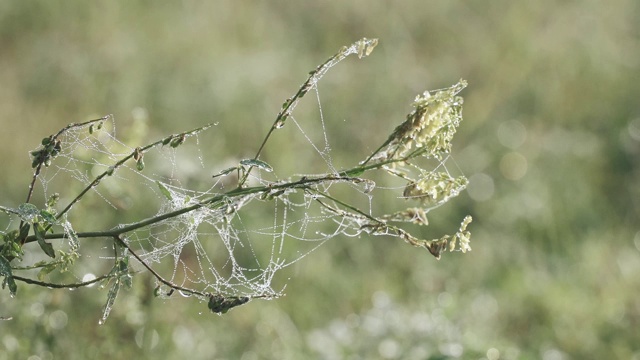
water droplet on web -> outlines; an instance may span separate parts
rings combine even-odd
[[[187,298],[192,296],[192,294],[181,290],[178,291],[181,296],[186,297],[187,297]]]
[[[373,181],[366,181],[365,184],[364,189],[364,193],[367,194],[371,193],[375,188],[376,187],[376,183]]]
[[[104,322],[101,318],[98,322],[98,325],[103,325],[104,323]]]
[[[277,129],[281,129],[284,125],[284,121],[280,120],[276,122],[274,126]]]

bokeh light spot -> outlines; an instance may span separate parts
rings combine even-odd
[[[628,127],[627,125],[628,132],[631,138],[636,141],[640,141],[640,118],[636,118],[629,122]]]
[[[498,140],[502,145],[511,149],[516,149],[522,145],[525,141],[527,136],[527,131],[523,124],[518,121],[513,120],[509,121],[506,121],[499,125],[497,132]]]
[[[63,328],[67,325],[68,319],[67,313],[61,310],[57,310],[52,312],[49,316],[49,323],[51,327],[52,328],[58,330]]]
[[[473,175],[469,179],[469,184],[467,188],[467,192],[472,199],[476,201],[484,201],[488,200],[493,197],[495,189],[494,181],[492,177],[486,174],[482,173],[478,173]]]
[[[39,302],[34,302],[30,307],[31,315],[34,317],[39,317],[43,315],[44,311],[44,306]]]
[[[96,279],[96,277],[95,275],[91,273],[88,273],[84,275],[82,279],[82,282],[86,282],[91,281]],[[87,287],[91,287],[95,285],[95,283],[91,283],[93,284],[87,285]]]
[[[491,348],[487,350],[486,356],[488,360],[498,360],[500,357],[500,353],[498,349],[494,348]]]
[[[515,181],[520,179],[525,176],[528,167],[527,160],[523,155],[517,152],[510,152],[503,156],[500,162],[500,170],[503,176],[507,179]]]
[[[398,358],[400,354],[400,346],[396,340],[392,339],[385,339],[379,344],[378,349],[379,353],[383,358],[390,359]]]

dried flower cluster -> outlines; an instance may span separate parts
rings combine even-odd
[[[423,208],[411,208],[375,219],[365,216],[359,217],[360,229],[375,235],[389,235],[399,237],[411,245],[428,249],[430,253],[439,259],[444,250],[470,252],[470,234],[466,229],[472,219],[469,215],[463,219],[459,231],[452,235],[446,235],[438,239],[426,240],[419,239],[388,222],[409,222],[420,225],[428,225],[427,214],[431,209],[445,203],[466,188],[468,181],[463,175],[455,178],[447,172],[428,171],[410,162],[417,158],[432,158],[442,161],[451,150],[451,142],[462,119],[462,110],[463,98],[457,95],[467,86],[467,81],[461,80],[456,84],[448,88],[430,92],[426,91],[414,100],[414,110],[408,114],[406,120],[396,128],[386,141],[361,165],[368,166],[381,165],[389,173],[408,181],[402,195],[407,199],[419,200]],[[412,179],[405,171],[405,165],[419,171],[418,179]]]
[[[383,162],[394,160],[409,159],[419,156],[433,157],[439,159],[450,152],[452,139],[462,118],[462,108],[463,98],[456,95],[467,86],[466,80],[461,80],[450,88],[436,90],[432,95],[428,90],[417,96],[413,104],[415,109],[407,115],[407,119],[394,130],[381,149],[372,160]]]
[[[409,182],[405,188],[403,194],[408,199],[419,199],[423,204],[435,206],[445,203],[452,197],[456,196],[467,187],[468,181],[464,176],[454,178],[446,172],[433,172],[427,174],[419,180]]]

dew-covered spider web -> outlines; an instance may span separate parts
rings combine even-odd
[[[467,185],[465,176],[454,176],[448,167],[450,142],[460,121],[462,99],[456,95],[466,86],[463,81],[449,88],[425,93],[416,98],[413,112],[389,135],[377,140],[380,147],[368,156],[354,160],[345,168],[336,168],[329,128],[337,122],[325,117],[318,81],[332,67],[349,55],[368,56],[375,45],[375,41],[363,39],[340,52],[310,73],[310,77],[292,98],[287,99],[261,146],[254,157],[241,160],[229,167],[212,172],[202,157],[201,133],[211,128],[221,131],[222,125],[215,124],[162,138],[145,146],[132,145],[117,135],[114,117],[109,116],[66,128],[51,139],[51,159],[42,159],[42,173],[37,177],[45,199],[54,198],[54,193],[60,194],[54,209],[66,238],[79,238],[78,280],[84,279],[84,271],[117,271],[118,259],[129,258],[128,272],[149,271],[155,276],[156,295],[165,296],[178,292],[184,295],[210,296],[209,307],[216,312],[223,312],[252,298],[270,298],[282,295],[287,280],[277,278],[275,274],[299,261],[331,239],[340,236],[386,235],[426,249],[438,258],[444,250],[469,250],[466,226],[471,220],[465,217],[457,234],[432,240],[421,240],[403,227],[428,225],[427,213],[455,196]],[[304,147],[295,150],[317,159],[315,168],[301,173],[283,174],[262,151],[285,125],[292,128]],[[317,109],[316,116],[298,117],[294,107],[307,92],[312,95],[306,98]],[[386,214],[377,210],[378,199],[395,199],[401,208]],[[184,166],[199,168],[185,178]],[[100,247],[99,256],[83,248]],[[229,304],[225,299],[237,299]]]

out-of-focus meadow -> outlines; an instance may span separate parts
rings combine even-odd
[[[206,188],[213,174],[237,159],[253,156],[284,100],[296,92],[308,73],[343,46],[367,36],[381,41],[370,57],[346,59],[320,83],[320,99],[336,165],[364,159],[403,120],[415,95],[466,79],[464,120],[454,141],[453,160],[471,182],[468,191],[434,212],[423,237],[435,237],[455,230],[463,214],[473,214],[471,253],[446,253],[439,262],[425,252],[382,237],[335,238],[295,265],[277,274],[287,284],[285,297],[270,301],[255,300],[220,317],[206,311],[205,305],[189,298],[153,299],[150,276],[136,275],[133,290],[121,293],[106,325],[97,325],[107,289],[49,290],[20,283],[16,299],[1,291],[0,315],[14,318],[0,323],[0,359],[171,358],[210,359],[382,358],[387,359],[640,359],[640,103],[640,4],[636,1],[420,1],[376,2],[360,0],[339,2],[263,1],[258,2],[186,1],[164,2],[0,1],[0,205],[15,207],[24,201],[32,171],[28,154],[42,139],[67,124],[114,113],[119,137],[142,144],[215,121],[220,124],[198,140],[203,160],[184,158],[177,163],[190,178],[189,186]],[[307,140],[280,135],[263,156],[291,170],[308,166],[302,147]],[[132,214],[90,214],[82,222],[103,228],[136,216]],[[296,120],[319,117],[312,96]]]

